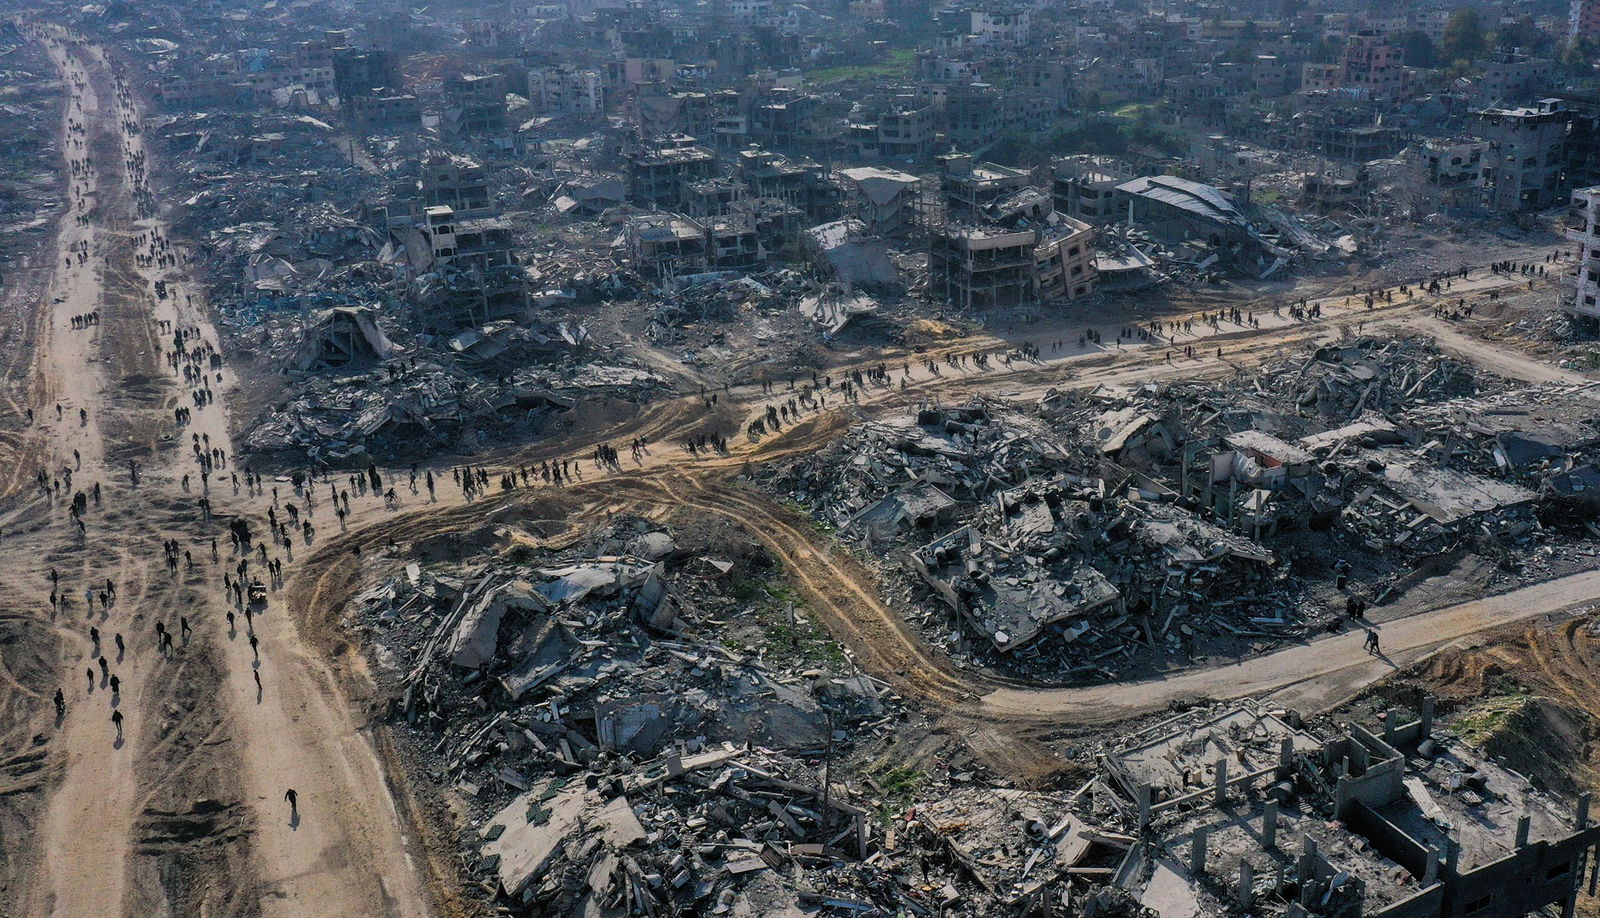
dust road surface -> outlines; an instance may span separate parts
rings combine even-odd
[[[309,540],[260,547],[268,510],[284,510],[267,487],[241,487],[245,471],[232,467],[225,400],[234,380],[219,360],[201,289],[185,278],[183,245],[168,238],[152,185],[137,101],[103,51],[57,28],[25,27],[44,44],[69,91],[62,124],[71,209],[63,217],[36,349],[12,359],[12,374],[36,372],[32,398],[39,455],[4,509],[8,532],[0,548],[17,577],[16,596],[59,671],[66,713],[58,718],[48,698],[57,686],[0,685],[28,703],[42,774],[0,814],[34,830],[5,843],[0,914],[68,917],[148,914],[407,916],[432,913],[422,869],[371,742],[317,654],[305,646],[277,594],[251,622],[224,591],[224,576],[271,577],[267,559],[291,564]],[[228,521],[251,519],[258,540],[242,549],[229,540]],[[292,787],[299,796],[293,815],[284,795]],[[81,492],[81,528],[71,504]]]

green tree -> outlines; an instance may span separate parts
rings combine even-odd
[[[1426,33],[1419,30],[1411,30],[1403,35],[1400,43],[1404,61],[1407,66],[1426,68],[1432,68],[1438,66],[1438,56],[1436,47]]]
[[[1487,49],[1487,40],[1477,11],[1469,8],[1455,11],[1448,22],[1439,46],[1440,53],[1444,60],[1452,62],[1463,61],[1473,62],[1483,56]]]
[[[1543,34],[1538,28],[1531,16],[1523,16],[1522,18],[1498,30],[1494,37],[1494,46],[1504,50],[1519,50],[1524,53],[1532,54],[1540,51],[1545,43]]]
[[[1587,75],[1593,73],[1593,63],[1598,53],[1594,40],[1585,36],[1581,36],[1566,47],[1559,57],[1559,62],[1564,69],[1575,75]]]

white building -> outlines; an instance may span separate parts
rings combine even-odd
[[[537,68],[530,70],[528,77],[528,98],[546,114],[599,114],[605,109],[601,75],[596,71],[559,67],[555,68]]]
[[[1567,232],[1568,239],[1579,244],[1579,258],[1574,279],[1576,290],[1573,299],[1564,303],[1564,308],[1579,321],[1592,327],[1600,324],[1600,186],[1573,191],[1573,202],[1582,225],[1570,227]]]
[[[1026,45],[1030,38],[1030,13],[1024,9],[993,9],[970,11],[970,32],[979,44],[1010,46],[1014,47]]]
[[[729,13],[735,21],[756,24],[765,24],[771,22],[774,12],[772,0],[731,0],[728,6]]]

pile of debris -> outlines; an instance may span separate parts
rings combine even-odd
[[[665,384],[650,368],[620,360],[616,365],[559,360],[490,377],[481,365],[496,358],[495,370],[511,357],[549,346],[549,338],[527,341],[532,331],[507,325],[464,333],[450,339],[451,352],[413,350],[411,356],[334,375],[327,373],[305,376],[289,399],[272,405],[252,426],[244,442],[255,454],[293,452],[319,464],[347,465],[374,456],[392,458],[430,450],[476,448],[498,441],[526,439],[543,431],[551,420],[573,409],[582,398],[597,396],[633,401],[647,400]],[[327,360],[328,348],[301,349],[302,360]]]
[[[474,886],[516,915],[653,914],[662,916],[831,914],[984,916],[1025,914],[1048,905],[1097,903],[1101,915],[1144,917],[1129,898],[1104,885],[1134,842],[1073,814],[1080,798],[994,786],[954,748],[906,760],[904,726],[911,715],[879,681],[852,671],[842,653],[830,663],[781,662],[739,649],[738,633],[766,637],[786,626],[748,625],[753,595],[769,590],[770,559],[744,535],[665,530],[647,520],[619,519],[567,550],[533,549],[498,526],[492,538],[515,546],[505,560],[468,566],[410,563],[353,600],[346,616],[372,633],[375,659],[393,691],[395,728],[459,802],[471,826],[463,838]],[[485,545],[470,535],[413,546],[424,559]],[[791,622],[805,614],[790,603]]]
[[[1104,459],[1091,441],[1068,442],[1051,431],[1047,419],[1015,408],[975,405],[919,411],[914,421],[861,424],[831,449],[781,470],[769,487],[812,508],[845,536],[875,547],[897,549],[888,556],[989,642],[993,653],[1044,664],[1060,678],[1110,678],[1138,652],[1177,653],[1198,635],[1283,637],[1303,633],[1285,572],[1268,548],[1197,515],[1168,488]]]
[[[1600,386],[1514,388],[1442,353],[1429,342],[1362,338],[1275,360],[1253,374],[1222,383],[1200,380],[1050,393],[1034,408],[989,404],[923,409],[913,417],[862,422],[827,450],[770,473],[768,487],[870,549],[930,640],[945,643],[954,658],[1050,680],[1102,679],[1160,670],[1207,655],[1239,653],[1336,624],[1330,613],[1392,594],[1408,560],[1465,549],[1500,558],[1511,548],[1591,536],[1580,523],[1553,532],[1541,511],[1558,499],[1574,520],[1600,499],[1600,433],[1594,421]],[[1351,584],[1348,569],[1359,560],[1363,583]]]
[[[1247,383],[1257,394],[1270,395],[1277,403],[1297,405],[1303,415],[1331,421],[1352,421],[1370,410],[1385,411],[1418,404],[1430,404],[1448,399],[1475,396],[1498,381],[1480,379],[1480,372],[1469,363],[1443,353],[1428,339],[1363,337],[1347,344],[1319,347],[1307,354],[1265,364]]]

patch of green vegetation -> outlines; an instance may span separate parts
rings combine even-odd
[[[764,659],[778,665],[835,670],[843,669],[847,661],[843,651],[827,631],[802,614],[805,602],[790,586],[777,580],[746,577],[734,581],[730,587],[730,596],[748,607],[748,614],[754,617],[758,632],[753,642],[731,639],[722,642],[731,650],[744,653],[758,653]],[[791,605],[795,611],[794,622],[788,620]]]
[[[889,51],[887,60],[878,64],[864,65],[845,65],[816,69],[804,74],[806,80],[818,84],[824,84],[854,80],[878,80],[907,78],[912,74],[916,51],[909,49]]]
[[[909,766],[899,766],[882,773],[876,780],[886,796],[908,802],[927,780],[927,775],[920,770]]]
[[[814,515],[811,509],[802,503],[791,498],[784,498],[779,501],[780,504],[806,522],[814,532],[825,537],[831,538],[837,534],[837,530],[832,524],[821,518]]]
[[[917,794],[928,780],[927,774],[916,767],[894,764],[897,759],[886,757],[879,760],[866,771],[882,794],[882,802],[877,813],[880,823],[893,819],[894,815],[915,800]]]
[[[1467,709],[1453,724],[1456,733],[1468,744],[1480,748],[1503,729],[1533,700],[1533,696],[1511,683],[1496,683],[1487,696]]]

